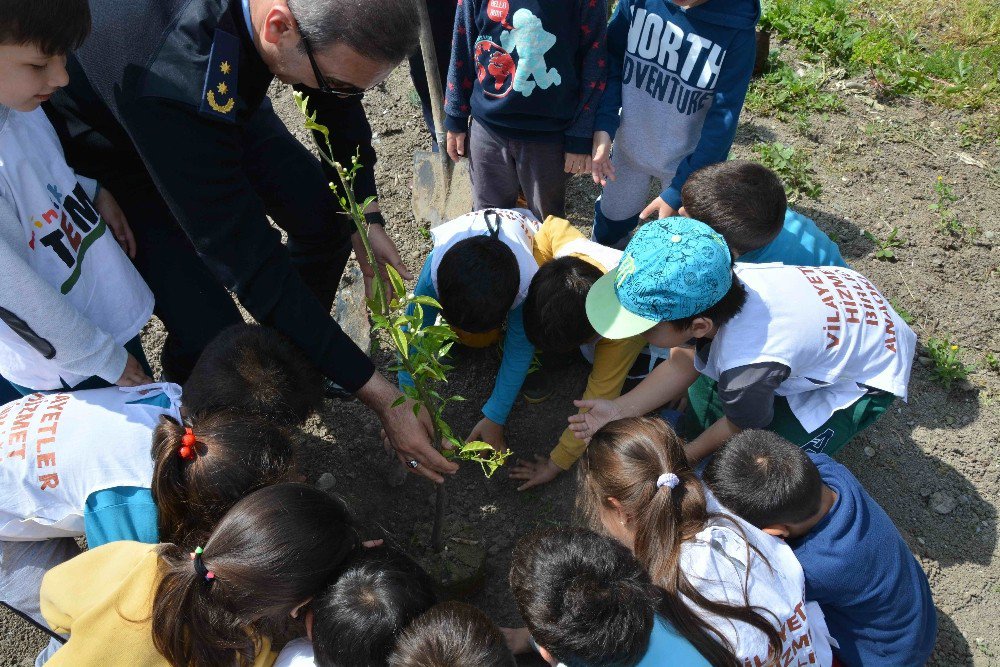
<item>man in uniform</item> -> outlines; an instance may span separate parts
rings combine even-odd
[[[310,86],[319,122],[330,126],[336,159],[346,164],[360,147],[363,169],[354,189],[359,201],[375,193],[371,132],[359,99],[364,90],[380,83],[417,46],[418,32],[414,0],[90,0],[94,31],[68,64],[71,83],[52,100],[52,117],[66,144],[69,162],[113,192],[136,232],[137,266],[156,296],[157,313],[169,332],[162,367],[171,380],[183,381],[203,347],[223,328],[242,319],[225,288],[259,321],[284,333],[330,378],[376,412],[399,457],[413,471],[437,481],[457,468],[431,447],[429,418],[416,419],[408,405],[391,406],[400,395],[329,315],[334,294],[351,248],[352,223],[340,211],[319,162],[282,126],[265,94],[272,79]],[[408,275],[374,205],[368,210],[369,232],[379,263],[391,263]],[[287,250],[266,214],[288,233]],[[357,253],[365,271],[371,271],[362,253]]]

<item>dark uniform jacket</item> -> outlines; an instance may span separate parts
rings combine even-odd
[[[69,59],[70,84],[53,98],[52,105],[64,118],[68,158],[80,172],[107,183],[106,175],[114,171],[119,188],[129,174],[151,179],[204,261],[258,321],[276,327],[300,346],[326,375],[353,392],[366,383],[375,370],[367,356],[348,338],[300,278],[276,232],[267,222],[264,206],[247,179],[242,137],[251,118],[266,103],[266,93],[273,76],[261,59],[247,30],[240,0],[90,0],[94,29],[81,49]],[[335,156],[346,165],[360,146],[363,168],[354,187],[359,201],[375,193],[371,132],[359,97],[342,99],[314,91],[310,106],[319,111],[319,122],[331,125]],[[350,233],[348,218],[339,215],[333,194],[326,193],[323,210],[315,211]],[[319,170],[317,161],[303,161],[302,170]],[[310,185],[323,175],[310,174]],[[335,180],[330,174],[320,183]]]

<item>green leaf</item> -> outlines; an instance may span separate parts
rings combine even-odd
[[[411,302],[424,305],[435,308],[440,310],[441,307],[438,301],[433,298],[429,296],[423,295],[415,295],[411,300]]]
[[[385,267],[389,276],[393,289],[396,294],[405,294],[405,289],[403,281],[397,270],[391,264],[386,264]]]
[[[390,328],[389,332],[392,339],[397,348],[397,351],[405,358],[409,358],[409,348],[408,343],[404,334],[402,331],[396,328]]]
[[[493,451],[494,447],[488,443],[481,441],[473,441],[467,443],[461,447],[460,452],[462,453],[482,451]]]
[[[402,404],[406,402],[407,398],[405,395],[398,397],[391,405],[390,407],[393,408],[397,407]]]

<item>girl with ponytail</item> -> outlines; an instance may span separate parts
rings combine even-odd
[[[157,667],[265,666],[274,662],[268,628],[295,614],[322,588],[360,544],[343,503],[307,485],[286,483],[259,489],[234,505],[202,544],[149,544],[117,542],[89,551],[48,572],[42,584],[41,601],[44,617],[54,631],[70,635],[67,642],[46,665],[131,665]]]
[[[789,547],[725,511],[693,472],[685,456],[681,440],[662,420],[642,417],[611,421],[592,437],[584,459],[578,496],[578,507],[595,529],[603,530],[632,550],[663,592],[661,613],[715,666],[769,665],[795,664],[831,665],[832,655],[822,614],[814,604],[806,611],[803,573]]]

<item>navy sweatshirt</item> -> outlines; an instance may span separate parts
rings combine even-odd
[[[841,645],[835,654],[848,666],[907,667],[925,664],[936,642],[936,612],[926,576],[888,515],[868,494],[847,468],[823,454],[808,454],[819,470],[823,482],[837,493],[837,499],[827,515],[806,536],[789,542],[805,573],[807,599],[817,602],[824,612],[830,633]]]
[[[467,132],[470,115],[497,135],[512,139],[545,142],[565,142],[565,152],[584,154],[591,153],[595,112],[605,87],[606,57],[606,0],[459,0],[445,100],[446,126],[449,131]]]
[[[681,188],[692,171],[726,159],[733,141],[755,60],[755,27],[760,15],[760,0],[712,0],[685,11],[668,0],[620,0],[608,29],[608,68],[607,89],[600,102],[594,129],[608,132],[615,140],[614,150],[629,163],[664,182],[661,197],[676,210],[681,206]]]

